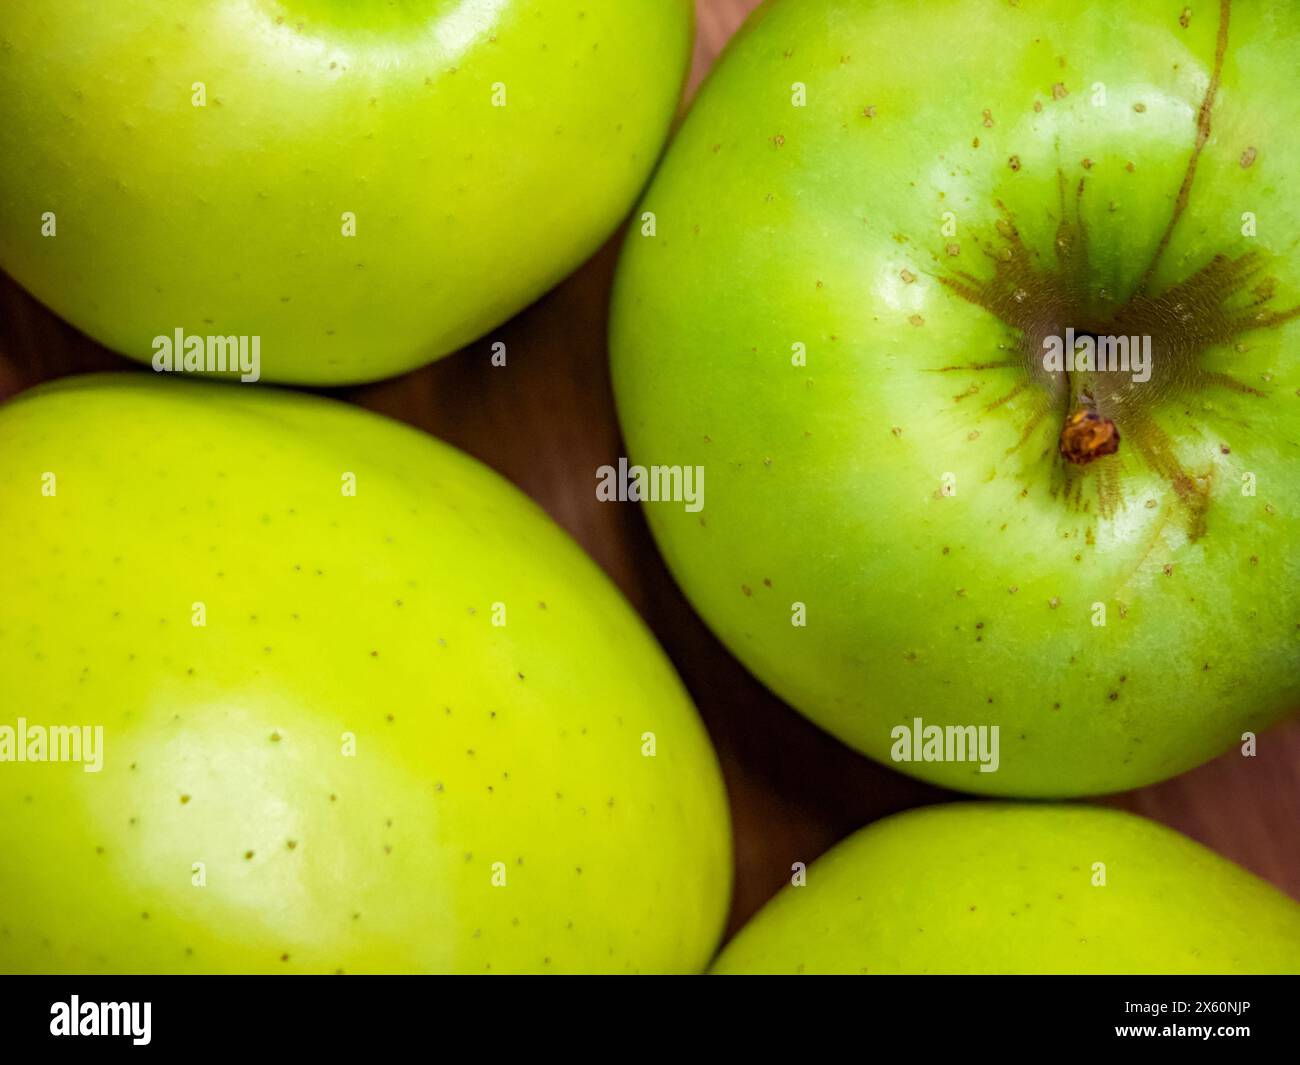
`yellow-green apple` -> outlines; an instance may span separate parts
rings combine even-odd
[[[1300,705],[1300,180],[1299,9],[1286,5],[1117,0],[928,3],[777,0],[761,7],[709,80],[644,199],[654,222],[628,236],[611,319],[613,372],[621,419],[634,461],[705,466],[710,490],[703,513],[651,506],[648,519],[671,568],[702,615],[749,668],[791,704],[862,752],[953,788],[1018,796],[1078,795],[1130,788],[1173,775],[1240,743]],[[959,750],[979,726],[1000,730],[998,771]]]
[[[261,377],[276,381],[332,384],[373,380],[429,362],[479,337],[543,293],[594,251],[630,206],[655,160],[675,110],[692,48],[690,0],[139,0],[124,5],[78,0],[13,0],[0,21],[0,266],[57,313],[117,352],[162,364],[181,357],[172,338],[257,337]]]
[[[637,617],[590,560],[534,504],[467,456],[414,430],[330,400],[253,388],[121,374],[73,378],[20,395],[0,413],[0,826],[0,972],[311,972],[696,971],[708,963],[729,902],[729,820],[715,755],[678,678]]]
[[[806,869],[804,887],[787,886],[728,944],[714,966],[718,973],[978,973],[983,974],[1300,973],[1300,905],[1268,884],[1172,830],[1128,813],[1081,805],[1035,805],[959,803],[892,816],[855,834]]]

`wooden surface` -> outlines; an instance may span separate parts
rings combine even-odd
[[[736,857],[736,891],[731,920],[733,930],[787,881],[792,861],[809,861],[855,829],[891,812],[955,797],[868,761],[825,735],[762,688],[711,636],[670,579],[636,506],[599,504],[594,495],[595,469],[624,453],[614,415],[605,350],[606,309],[617,248],[612,242],[551,294],[491,335],[509,345],[509,367],[494,370],[487,341],[402,378],[341,392],[345,397],[434,433],[482,459],[538,500],[592,555],[644,616],[679,669],[709,728],[724,768],[732,804]],[[1294,720],[1262,736],[1258,758],[1245,759],[1234,753],[1164,784],[1104,800],[1170,824],[1300,898],[1300,727]],[[74,331],[0,274],[0,399],[42,380],[94,369],[141,369]],[[693,90],[717,53],[757,0],[700,0]]]

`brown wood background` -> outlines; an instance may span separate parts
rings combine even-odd
[[[612,241],[560,287],[491,335],[508,343],[509,367],[493,370],[487,341],[398,379],[340,392],[346,398],[429,431],[478,456],[538,500],[611,575],[654,630],[688,685],[718,749],[731,797],[735,836],[736,890],[731,921],[733,931],[787,881],[792,861],[810,861],[856,828],[894,811],[956,797],[870,762],[821,732],[765,690],[712,637],[671,581],[637,507],[599,504],[594,495],[595,469],[623,454],[610,391],[605,345],[607,301],[618,247]],[[1164,784],[1103,800],[1168,823],[1300,898],[1300,722],[1292,721],[1262,736],[1258,758],[1244,759],[1234,753]],[[0,399],[45,379],[96,369],[140,369],[72,329],[0,274]],[[697,0],[699,18],[692,91],[756,0]]]

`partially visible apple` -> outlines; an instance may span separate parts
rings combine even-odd
[[[651,528],[685,592],[730,648],[781,696],[849,744],[900,769],[955,788],[1019,796],[1079,795],[1131,788],[1173,775],[1240,743],[1300,705],[1300,187],[1299,7],[1167,0],[1024,0],[1020,3],[791,0],[761,7],[712,75],[643,201],[656,232],[630,235],[620,267],[611,326],[614,385],[632,459],[706,467],[710,492],[702,513],[649,505]],[[919,718],[923,728],[999,727],[1000,767],[988,773],[972,760],[893,762],[899,736]],[[1050,345],[1080,336],[1151,338],[1150,372],[1052,369]]]
[[[624,215],[652,167],[673,116],[690,58],[693,20],[691,0],[408,0],[131,0],[10,0],[0,21],[0,266],[52,309],[112,349],[148,361],[157,336],[258,336],[264,379],[337,385],[393,375],[447,354],[496,326],[550,288],[596,249]]]
[[[409,428],[334,402],[270,389],[170,381],[133,374],[73,378],[19,396],[0,411],[0,731],[0,862],[0,972],[458,972],[699,971],[709,960],[729,903],[730,856],[727,805],[712,747],[670,664],[610,582],[535,505],[467,456]],[[19,728],[102,727],[99,772],[76,762],[12,761]]]
[[[1300,973],[1300,905],[1261,880],[1175,832],[1132,814],[1087,806],[960,803],[912,811],[879,821],[844,841],[807,869],[805,887],[786,886],[724,949],[713,969],[719,973],[967,974]]]

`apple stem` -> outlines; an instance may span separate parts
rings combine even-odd
[[[1081,466],[1119,450],[1120,434],[1114,422],[1099,412],[1094,387],[1087,372],[1067,372],[1070,389],[1070,413],[1060,434],[1059,449],[1062,456],[1070,463]]]
[[[1119,431],[1114,422],[1097,410],[1096,392],[1088,373],[1076,371],[1066,375],[1070,382],[1070,414],[1061,430],[1061,454],[1065,460],[1078,466],[1084,466],[1103,455],[1112,455],[1119,450]]]

